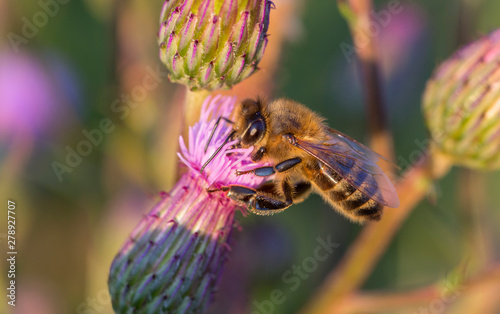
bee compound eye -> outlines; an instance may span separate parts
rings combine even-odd
[[[261,140],[265,132],[265,125],[264,120],[261,119],[254,121],[246,131],[243,136],[242,139],[243,144],[249,145],[253,145]]]
[[[255,136],[255,135],[258,131],[258,129],[254,126],[253,126],[250,131],[250,136]]]

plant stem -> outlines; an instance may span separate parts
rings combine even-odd
[[[359,312],[368,313],[376,313],[393,311],[407,307],[429,303],[434,299],[439,298],[441,292],[438,285],[434,284],[430,286],[406,292],[358,294],[352,296],[346,299],[343,303],[339,312],[346,313],[355,313]]]
[[[450,299],[450,294],[457,295],[467,294],[461,297],[467,298],[467,296],[476,293],[485,294],[492,290],[493,287],[498,287],[500,280],[500,265],[496,265],[488,270],[465,281],[451,291],[447,291],[448,287],[444,286],[442,282],[435,283],[426,287],[404,292],[365,293],[352,295],[343,302],[338,312],[341,313],[367,313],[394,312],[411,306],[424,305],[430,306],[434,300],[443,298]],[[476,308],[466,308],[466,312],[488,313],[484,311],[478,311],[479,304],[475,304]],[[408,312],[414,312],[409,309]],[[462,309],[462,304],[459,305]],[[452,304],[445,304],[448,306]]]
[[[382,84],[380,80],[379,60],[374,36],[367,36],[369,27],[372,22],[371,13],[373,9],[372,0],[338,0],[339,9],[344,14],[350,29],[356,52],[359,58],[360,66],[365,92],[369,130],[371,138],[371,148],[388,159],[394,161],[393,137],[389,129],[385,107],[382,95]]]
[[[433,149],[424,153],[420,158],[402,177],[396,186],[401,203],[399,209],[387,209],[381,222],[367,224],[340,263],[327,278],[323,286],[317,295],[304,310],[303,313],[331,313],[333,308],[337,306],[344,298],[359,288],[370,274],[397,231],[411,211],[425,196],[433,181],[442,177],[452,168],[450,160]]]
[[[187,136],[188,128],[196,123],[199,119],[203,102],[210,92],[205,90],[196,91],[192,91],[186,86],[186,92],[184,106],[184,121],[183,132],[184,138],[188,138]]]
[[[182,129],[181,133],[183,137],[184,141],[188,141],[189,137],[189,127],[194,125],[195,123],[199,121],[202,105],[206,97],[210,95],[210,92],[206,90],[192,91],[186,86],[186,92],[184,100],[183,115],[184,119],[182,125]],[[176,177],[178,181],[186,169],[182,167],[178,167]],[[187,145],[188,143],[184,143]]]

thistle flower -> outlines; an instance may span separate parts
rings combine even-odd
[[[493,169],[500,168],[500,29],[462,48],[438,68],[429,82],[424,95],[423,108],[427,124],[436,147],[443,153],[451,157],[456,163],[479,169]]]
[[[160,53],[160,58],[170,71],[170,80],[187,85],[192,90],[204,89],[211,90],[222,88],[229,88],[254,73],[267,45],[267,32],[269,21],[269,13],[273,2],[266,0],[167,0],[164,4],[160,19],[161,25],[159,33]]]
[[[25,53],[14,54],[8,51],[0,51],[0,141],[15,135],[20,134],[25,135],[29,134],[35,136],[49,133],[50,129],[55,125],[59,102],[59,100],[52,85],[50,74],[37,59]]]
[[[228,117],[236,99],[228,97],[217,97],[205,100],[200,121],[189,130],[189,143],[187,148],[180,137],[181,152],[178,156],[189,169],[170,192],[165,194],[163,198],[142,220],[134,230],[113,261],[109,277],[109,288],[115,311],[121,313],[129,312],[152,313],[198,313],[204,310],[210,302],[229,248],[228,244],[237,205],[222,193],[208,193],[207,188],[221,185],[238,184],[255,187],[264,179],[253,176],[236,176],[236,170],[252,168],[256,166],[249,157],[252,149],[233,149],[227,154],[233,142],[228,143],[200,175],[200,169],[204,163],[223,142],[231,128],[225,124],[218,127],[206,153],[204,149],[208,138],[215,124],[215,119],[220,116]]]

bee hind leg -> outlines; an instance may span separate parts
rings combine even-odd
[[[288,182],[284,180],[281,184],[281,188],[285,199],[283,200],[280,196],[244,186],[236,185],[229,185],[216,190],[209,190],[209,192],[214,192],[219,190],[225,193],[230,198],[247,206],[248,210],[258,215],[271,215],[282,211],[289,207],[293,204],[292,188]]]
[[[309,196],[312,191],[312,187],[310,182],[305,181],[301,181],[294,184],[293,189],[293,199],[294,203],[299,203],[303,201]]]
[[[293,196],[293,190],[291,186],[287,180],[283,180],[280,185],[280,189],[284,197],[284,201],[281,196],[274,194],[261,192],[259,191],[255,198],[247,205],[248,209],[252,212],[258,215],[270,215],[281,212],[286,209],[292,205],[294,201]]]
[[[292,181],[292,195],[293,203],[296,204],[301,202],[305,200],[309,196],[312,191],[312,187],[310,182],[306,181]],[[280,186],[273,181],[267,181],[258,187],[257,190],[259,192],[263,192],[266,194],[272,194],[279,198]]]

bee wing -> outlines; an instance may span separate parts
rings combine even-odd
[[[360,155],[365,156],[371,160],[371,161],[376,162],[381,159],[391,164],[393,164],[392,162],[383,156],[373,151],[372,150],[356,140],[341,132],[332,128],[328,127],[329,134],[332,138],[342,142],[346,144],[354,150]],[[398,165],[393,165],[396,166]]]
[[[321,144],[316,144],[306,140],[296,138],[296,146],[317,159],[341,175],[344,179],[361,192],[368,197],[386,206],[395,208],[399,207],[399,199],[396,191],[392,183],[379,166],[375,163],[381,156],[372,151],[368,148],[360,143],[332,129],[329,140]]]

